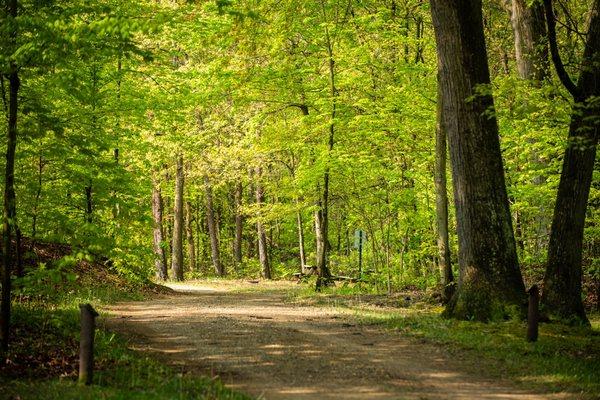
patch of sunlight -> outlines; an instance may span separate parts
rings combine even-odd
[[[459,374],[458,373],[450,372],[437,372],[433,373],[430,373],[426,375],[431,378],[441,379],[454,378],[459,376]]]
[[[588,316],[589,319],[593,330],[598,331],[600,331],[600,314],[593,314]]]
[[[517,377],[516,379],[521,382],[525,383],[548,384],[557,384],[563,382],[569,378],[559,374],[545,374],[543,375],[529,375]]]

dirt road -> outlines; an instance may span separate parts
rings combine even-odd
[[[515,388],[507,382],[498,382],[476,376],[472,365],[466,366],[438,347],[418,342],[378,327],[357,324],[351,315],[340,309],[285,304],[283,290],[232,292],[227,285],[217,284],[172,286],[179,291],[186,291],[186,295],[175,295],[149,301],[122,303],[108,309],[113,316],[104,321],[108,328],[131,336],[134,348],[155,353],[169,363],[199,373],[218,375],[226,385],[260,398],[273,399],[544,399],[563,397],[531,394]]]

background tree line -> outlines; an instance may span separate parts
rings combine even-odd
[[[106,255],[123,274],[175,279],[216,275],[279,277],[314,270],[318,288],[333,275],[358,277],[358,256],[354,244],[354,230],[366,231],[363,284],[366,290],[393,292],[411,286],[442,289],[452,315],[482,319],[523,306],[525,283],[545,282],[545,303],[562,317],[585,321],[582,297],[597,308],[599,286],[597,121],[598,111],[598,1],[464,0],[453,6],[419,0],[327,1],[103,2],[10,1],[2,9],[1,81],[5,142],[3,266],[3,335],[7,337],[11,273],[20,275],[23,251],[7,251],[24,237],[69,243],[93,256]],[[474,287],[475,298],[467,296],[469,268],[484,272]],[[493,192],[490,208],[470,209],[454,205],[476,204]],[[450,163],[446,162],[446,135],[449,140]]]

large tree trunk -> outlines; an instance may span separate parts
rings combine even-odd
[[[265,279],[271,279],[271,270],[269,260],[266,232],[263,224],[259,217],[256,224],[258,244],[259,260],[261,267],[261,276]],[[264,189],[261,183],[257,181],[255,194],[256,204],[259,208],[264,204],[265,198]],[[259,166],[256,170],[256,176],[257,180],[261,180],[262,171]]]
[[[211,248],[211,256],[213,265],[215,272],[218,276],[225,276],[225,270],[221,263],[219,250],[218,231],[216,224],[215,217],[213,200],[212,187],[209,178],[206,176],[204,177],[206,202],[206,214],[208,230]]]
[[[2,351],[8,351],[11,313],[11,274],[12,260],[11,241],[12,233],[16,224],[16,199],[14,185],[14,173],[17,138],[17,127],[18,95],[20,84],[17,65],[12,60],[10,64],[9,83],[9,101],[6,156],[3,209],[3,240],[2,244],[3,264],[0,332],[2,336]],[[14,50],[16,46],[17,29],[16,24],[18,4],[17,0],[9,0],[6,5],[7,13],[10,17],[10,21],[12,25],[8,46]]]
[[[545,21],[544,16],[544,9],[541,2],[535,2],[528,7],[527,0],[512,0],[511,9],[511,21],[513,28],[515,44],[515,52],[517,68],[519,75],[522,79],[529,80],[538,85],[549,76],[549,63]]]
[[[193,228],[194,216],[191,201],[186,201],[185,205],[186,217],[186,232],[188,255],[188,263],[190,271],[196,271],[196,254],[194,237]]]
[[[454,288],[453,284],[454,280],[451,262],[451,256],[449,244],[448,215],[448,204],[446,170],[446,145],[446,133],[443,123],[443,109],[441,92],[438,87],[437,110],[436,145],[435,170],[436,212],[437,243],[438,251],[438,267],[440,272],[444,303],[448,303],[453,295]]]
[[[242,212],[243,192],[243,186],[241,182],[238,182],[236,185],[234,194],[235,212],[235,229],[234,246],[233,250],[235,263],[239,265],[242,263],[243,255],[242,256],[243,233],[243,216]]]
[[[547,267],[544,279],[544,288],[542,298],[542,305],[544,312],[562,319],[590,324],[586,316],[581,297],[582,263],[582,248],[586,211],[596,155],[596,148],[600,134],[600,105],[597,100],[600,95],[600,67],[598,63],[600,58],[600,0],[595,0],[592,9],[589,29],[583,59],[583,63],[577,86],[577,94],[570,124],[568,145],[565,152],[549,242]]]
[[[494,113],[493,99],[489,91],[490,82],[483,28],[481,0],[465,0],[454,2],[443,0],[432,0],[431,4],[437,47],[443,109],[443,123],[448,137],[452,167],[459,248],[459,261],[460,273],[457,289],[446,309],[446,315],[463,319],[487,320],[508,314],[515,307],[524,314],[526,310],[526,293],[519,268],[502,162],[497,123]]]
[[[183,157],[179,154],[177,158],[176,171],[175,193],[174,206],[173,230],[172,247],[172,274],[175,279],[179,281],[183,281],[183,239],[184,217],[184,206],[183,202],[184,180]]]
[[[160,187],[159,187],[157,182],[153,182],[152,204],[153,224],[153,246],[155,261],[155,270],[157,279],[164,281],[168,279],[168,273],[165,249],[164,247],[165,243],[163,223],[163,201]]]

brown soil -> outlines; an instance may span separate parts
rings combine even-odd
[[[516,388],[508,382],[481,377],[472,361],[467,362],[439,347],[417,341],[375,326],[359,324],[348,311],[328,307],[302,306],[285,302],[284,284],[246,284],[248,291],[232,291],[230,284],[204,283],[200,285],[175,285],[171,287],[187,295],[172,295],[148,301],[123,303],[106,309],[113,315],[104,321],[108,328],[130,336],[134,349],[156,353],[164,360],[187,371],[219,376],[227,386],[264,399],[535,399],[564,398],[568,396],[535,394]],[[255,290],[266,286],[274,290]]]

